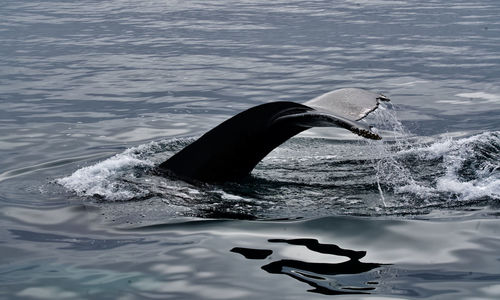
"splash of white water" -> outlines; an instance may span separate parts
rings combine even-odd
[[[69,176],[55,180],[57,183],[74,192],[80,196],[99,196],[111,201],[122,200],[126,200],[146,196],[147,191],[143,190],[132,190],[128,188],[126,183],[118,178],[125,175],[134,176],[133,169],[137,167],[151,167],[155,164],[146,158],[144,153],[150,151],[156,144],[148,144],[128,149],[123,152],[96,164],[79,169]]]
[[[375,127],[385,130],[383,135],[388,142],[371,142],[374,154],[374,164],[376,172],[376,180],[382,204],[388,207],[387,190],[392,190],[394,194],[409,195],[429,203],[437,200],[471,200],[485,197],[500,199],[500,177],[499,173],[500,149],[500,140],[498,132],[487,132],[466,138],[454,139],[448,137],[430,142],[423,142],[423,138],[417,139],[412,136],[397,118],[394,110],[383,107],[374,114],[375,120]],[[420,166],[428,166],[426,171]]]

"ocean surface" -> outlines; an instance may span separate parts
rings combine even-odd
[[[500,299],[500,1],[443,0],[235,1],[113,0],[107,1],[1,0],[0,13],[0,299]],[[274,150],[243,181],[221,184],[196,184],[158,176],[153,170],[163,161],[224,120],[252,106],[277,100],[304,102],[326,92],[345,87],[357,87],[383,94],[391,99],[365,120],[384,138],[380,141],[364,140],[344,130],[328,128],[308,130]]]

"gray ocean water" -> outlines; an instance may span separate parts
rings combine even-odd
[[[458,0],[394,1],[377,0],[301,1],[119,1],[1,0],[0,13],[0,299],[436,299],[499,299],[500,291],[500,2],[495,0],[467,1]],[[367,141],[340,129],[311,129],[283,144],[262,161],[247,180],[223,184],[194,184],[155,175],[153,168],[223,120],[251,106],[278,100],[303,102],[329,91],[345,87],[358,87],[384,94],[391,99],[365,121],[382,135],[383,141]]]

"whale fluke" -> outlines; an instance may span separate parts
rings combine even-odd
[[[307,129],[314,127],[343,127],[365,138],[376,139],[381,138],[366,125],[358,121],[377,108],[380,101],[389,101],[386,97],[365,90],[349,88],[330,92],[302,104],[284,101],[267,103],[250,108],[223,122],[158,166],[160,172],[178,177],[182,179],[206,182],[221,182],[238,180],[248,175],[258,163],[262,159],[275,148],[293,136]]]

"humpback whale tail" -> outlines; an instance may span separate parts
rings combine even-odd
[[[179,177],[186,180],[193,180],[207,182],[221,182],[241,179],[249,174],[257,164],[261,160],[275,148],[293,136],[307,129],[314,127],[341,127],[366,138],[375,139],[382,139],[376,133],[372,132],[367,125],[357,122],[376,109],[381,101],[389,101],[386,97],[360,89],[348,88],[327,93],[302,104],[291,102],[272,102],[256,106],[244,111],[225,121],[217,126],[158,166],[160,172]]]

